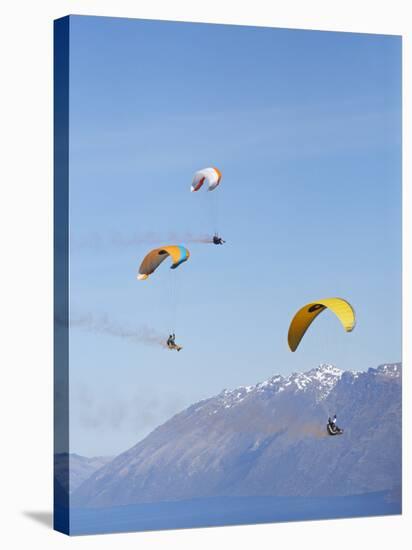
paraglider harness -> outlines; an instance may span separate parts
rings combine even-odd
[[[333,420],[329,417],[327,427],[328,434],[332,436],[335,435],[339,435],[343,434],[343,429],[339,428],[336,424],[336,414]]]
[[[167,340],[167,347],[172,350],[176,350],[179,351],[183,348],[182,347],[176,344],[175,341],[175,334],[173,333],[171,334],[170,334]]]
[[[213,244],[217,245],[221,245],[225,243],[227,241],[224,241],[220,236],[219,238],[218,234],[215,234],[213,237]]]

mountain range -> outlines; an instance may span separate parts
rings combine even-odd
[[[82,456],[75,453],[57,453],[54,457],[54,470],[55,480],[66,493],[71,493],[84,481],[90,477],[93,473],[112,460],[114,457],[100,456],[90,458]]]
[[[221,393],[187,408],[150,433],[147,437],[94,472],[72,493],[72,505],[79,507],[101,507],[216,497],[287,496],[315,497],[355,495],[395,489],[401,487],[401,363],[381,365],[363,372],[342,371],[330,365],[322,365],[305,373],[295,373],[285,377],[277,375],[261,383]],[[332,437],[326,434],[327,417],[335,413],[338,417],[338,423],[344,430],[344,435]]]

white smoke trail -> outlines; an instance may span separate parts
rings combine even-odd
[[[157,234],[153,232],[147,232],[145,233],[136,233],[128,235],[115,233],[110,235],[103,235],[96,233],[81,237],[72,236],[71,241],[71,247],[72,251],[79,250],[100,250],[126,248],[136,247],[143,244],[158,246],[170,244],[191,243],[213,243],[213,236],[206,234],[197,234],[189,232],[183,233],[177,233],[171,232],[167,234]]]
[[[166,341],[166,337],[155,329],[142,325],[134,329],[126,327],[112,321],[108,315],[96,316],[90,313],[75,317],[71,316],[68,324],[70,327],[83,329],[96,334],[103,334],[128,341],[137,344],[142,343],[146,345],[160,346],[167,349]],[[63,319],[56,316],[54,321],[61,326],[67,326],[67,324]]]

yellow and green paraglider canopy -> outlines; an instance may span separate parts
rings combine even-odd
[[[171,269],[175,269],[184,262],[188,260],[190,256],[189,250],[180,245],[170,245],[154,249],[147,254],[141,263],[137,277],[138,280],[145,280],[153,273],[164,260],[170,256],[172,261]]]
[[[339,298],[327,298],[316,302],[312,302],[305,305],[296,313],[291,322],[288,333],[288,343],[292,353],[296,350],[306,331],[317,316],[326,309],[329,309],[337,316],[346,332],[350,332],[354,329],[356,322],[355,312],[350,303],[343,299]]]

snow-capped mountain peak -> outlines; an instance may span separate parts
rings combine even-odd
[[[76,506],[118,506],[138,503],[220,496],[259,495],[311,496],[328,495],[347,495],[388,490],[401,485],[401,363],[356,372],[342,371],[331,365],[321,365],[304,373],[294,373],[287,376],[276,375],[256,385],[240,387],[231,391],[225,390],[218,395],[192,405],[166,422],[133,447],[96,472],[75,491],[70,501]],[[330,438],[326,431],[327,415],[335,412],[339,415],[339,422],[346,434],[341,438]]]
[[[401,364],[399,363],[393,363],[391,364],[384,364],[379,366],[375,369],[369,369],[370,372],[375,371],[377,375],[382,375],[389,378],[397,378],[401,377],[402,371]]]
[[[317,402],[321,401],[326,398],[330,392],[343,375],[343,371],[330,364],[322,364],[317,367],[305,373],[293,373],[285,377],[279,374],[273,376],[268,379],[253,386],[242,386],[233,390],[224,390],[217,396],[220,406],[228,409],[240,403],[256,394],[275,394],[285,392],[301,392],[312,391],[316,396],[315,398]],[[214,412],[213,413],[217,412],[217,408]]]

